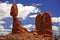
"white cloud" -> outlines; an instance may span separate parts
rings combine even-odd
[[[31,24],[27,24],[29,25],[25,25],[22,27],[29,28],[33,25]]]
[[[35,28],[35,25],[29,24],[27,25],[22,26],[25,28],[27,28],[28,31],[32,31],[28,29],[32,27],[33,28]]]
[[[0,20],[0,30],[0,35],[5,35],[10,33],[12,31],[9,29],[5,29],[3,25],[1,25],[2,24],[6,23],[5,22]]]
[[[31,5],[36,6],[42,5],[42,3],[39,3],[37,4],[34,3]]]
[[[10,17],[10,9],[12,4],[2,3],[0,3],[0,19],[2,19],[6,17]]]
[[[60,17],[53,17],[52,20],[52,22],[60,22]]]
[[[3,25],[0,25],[0,35],[5,35],[11,33],[11,29],[5,29]]]
[[[0,35],[5,35],[11,33],[11,30],[9,29],[4,29],[4,26],[0,25]]]
[[[22,26],[25,28],[29,31],[32,31],[28,29],[32,27],[32,24],[29,24],[27,25]]]
[[[56,26],[52,26],[52,30],[58,31],[58,27]]]
[[[0,24],[4,24],[5,22],[1,20],[0,19]]]
[[[0,35],[6,35],[10,33],[11,33],[11,29],[0,29]]]
[[[0,30],[5,28],[4,27],[4,26],[0,25]]]
[[[42,3],[38,3],[40,4],[35,4],[38,5],[42,5]]]
[[[34,18],[38,15],[36,14],[35,15],[31,15],[28,17],[33,18]]]
[[[0,25],[0,31],[3,31],[4,27],[5,26],[1,25],[2,24],[4,24],[4,21],[0,21]]]
[[[9,28],[12,28],[12,24],[11,24]]]
[[[33,6],[23,6],[23,4],[17,4],[19,12],[18,13],[18,17],[20,17],[24,19],[28,16],[27,15],[31,14],[29,13],[34,13],[39,12],[39,9]],[[10,11],[12,4],[2,3],[0,3],[0,19],[8,17],[10,17]]]
[[[40,11],[35,7],[33,6],[22,6],[24,5],[21,6],[20,4],[21,8],[20,8],[18,4],[19,13],[18,16],[23,18],[24,19],[31,13],[36,13]]]

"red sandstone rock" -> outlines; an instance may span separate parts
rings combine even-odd
[[[23,28],[21,22],[17,17],[18,13],[18,9],[16,4],[13,4],[11,8],[11,10],[10,14],[13,18],[13,24],[12,33],[26,33],[27,32],[26,28]]]
[[[42,27],[41,23],[42,25],[42,14],[38,14],[36,17],[36,21],[35,21],[37,33],[39,34],[43,34],[40,32],[42,31],[41,27]]]
[[[53,34],[52,27],[52,22],[50,13],[46,12],[43,14],[39,14],[36,16],[36,20],[35,25],[36,23],[36,28],[38,35],[44,35],[44,37],[48,37],[48,36],[53,38]]]
[[[43,15],[43,21],[42,19],[43,23],[43,28],[44,34],[48,34],[49,35],[52,36],[53,35],[52,28],[52,24],[51,15],[47,12],[46,11]],[[47,36],[47,35],[46,35],[46,36]]]
[[[16,17],[18,14],[18,9],[16,4],[13,4],[11,8],[10,14],[12,17]]]
[[[33,35],[37,35],[37,30],[33,30],[29,32],[33,34]]]

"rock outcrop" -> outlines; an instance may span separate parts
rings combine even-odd
[[[43,17],[43,21],[42,19],[43,23],[43,28],[44,34],[49,34],[44,36],[46,36],[50,35],[51,37],[53,33],[52,30],[52,21],[50,13],[46,12],[45,12],[42,17]]]
[[[37,33],[41,35],[43,30],[42,29],[42,14],[38,14],[36,17],[36,21],[35,21]]]
[[[53,38],[53,34],[52,27],[52,22],[50,13],[46,12],[43,14],[39,14],[36,16],[36,20],[35,25],[36,23],[36,28],[38,35],[43,35],[43,37],[49,37]]]
[[[17,16],[18,14],[18,9],[16,4],[13,4],[11,8],[11,10],[10,14],[13,18],[13,24],[12,33],[16,34],[17,33],[26,33],[27,32],[26,28],[23,28],[23,27],[20,20],[19,20]]]

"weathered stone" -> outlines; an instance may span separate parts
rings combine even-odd
[[[36,21],[35,21],[37,33],[40,34],[42,34],[42,14],[38,14],[36,17]]]
[[[17,18],[18,13],[18,9],[16,4],[13,4],[11,8],[11,10],[10,14],[13,18],[13,24],[12,33],[16,34],[17,33],[26,33],[27,32],[26,28],[23,28],[23,27],[20,20]]]
[[[33,35],[37,35],[37,30],[33,30],[29,32],[33,34]]]
[[[43,15],[43,21],[42,19],[43,23],[43,28],[44,34],[47,34],[51,36],[52,36],[53,32],[52,31],[52,22],[51,15],[47,12],[46,11]],[[48,35],[44,35],[46,36]]]
[[[18,9],[16,4],[14,3],[11,8],[10,15],[13,17],[17,17],[18,13]]]
[[[46,12],[43,14],[39,14],[36,16],[36,20],[35,25],[36,23],[36,28],[38,35],[43,35],[43,37],[49,37],[53,38],[53,34],[52,27],[52,21],[50,13]]]

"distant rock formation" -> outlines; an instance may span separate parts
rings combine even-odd
[[[36,28],[38,35],[43,35],[43,37],[53,37],[52,24],[51,16],[50,13],[46,12],[43,14],[38,14],[36,17],[36,22],[35,20]]]
[[[27,32],[26,28],[23,28],[21,22],[17,17],[18,13],[18,9],[16,4],[13,4],[11,8],[11,10],[10,14],[13,18],[13,24],[12,33],[16,34],[17,33],[26,33]]]

